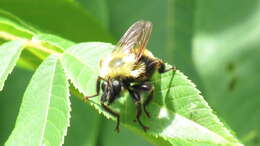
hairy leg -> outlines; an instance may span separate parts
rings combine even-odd
[[[159,73],[164,73],[172,70],[175,71],[176,71],[176,66],[172,66],[171,68],[166,69],[165,64],[163,62],[159,62],[159,70],[158,68]]]
[[[140,94],[135,90],[129,88],[128,90],[130,94],[133,99],[136,106],[136,119],[139,124],[143,129],[145,132],[150,128],[146,126],[141,122],[140,117],[142,113],[141,102]]]
[[[115,129],[118,133],[120,131],[119,127],[120,123],[120,114],[114,111],[108,106],[103,103],[101,103],[102,106],[107,112],[116,117],[117,121],[116,128]]]
[[[117,121],[116,128],[114,129],[118,132],[119,132],[120,118],[120,114],[114,111],[107,105],[105,103],[107,95],[106,91],[102,96],[101,99],[101,105],[104,109],[106,111],[112,115],[116,117]]]
[[[131,87],[134,88],[136,90],[142,91],[146,91],[149,92],[146,100],[144,101],[143,106],[144,111],[148,118],[149,117],[150,119],[150,115],[146,108],[149,104],[153,97],[154,92],[154,88],[149,82],[145,82],[140,84],[134,85]]]
[[[100,77],[99,76],[96,82],[96,94],[89,96],[85,96],[84,98],[85,102],[88,98],[91,98],[99,95],[100,91],[100,85],[102,78]]]

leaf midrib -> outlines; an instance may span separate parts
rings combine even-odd
[[[80,59],[73,55],[71,54],[73,53],[64,53],[64,55],[67,55],[72,57],[78,61],[84,66],[85,64],[94,74],[96,72],[94,68],[93,70],[92,66],[91,68],[89,64],[84,62]]]
[[[53,88],[53,83],[55,76],[56,69],[57,65],[57,58],[54,65],[53,63],[53,72],[52,76],[49,90],[50,90],[48,98],[49,99],[47,104],[46,113],[44,120],[44,125],[41,138],[40,142],[41,142],[39,146],[41,146],[43,143],[44,137],[46,132],[46,128],[48,119],[48,113],[51,101],[52,91],[53,91],[52,86]]]

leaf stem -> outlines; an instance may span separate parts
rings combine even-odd
[[[59,53],[55,51],[45,47],[45,46],[42,45],[41,41],[32,39],[32,40],[27,39],[19,37],[16,36],[6,32],[0,31],[0,38],[3,38],[5,40],[19,40],[24,42],[25,44],[25,48],[34,48],[49,54],[59,54]]]

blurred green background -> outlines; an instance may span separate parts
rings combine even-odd
[[[209,104],[216,112],[216,113],[234,132],[243,143],[255,146],[260,145],[260,69],[259,65],[260,61],[260,0],[253,0],[249,1],[241,0],[216,0],[210,1],[194,0],[83,0],[0,0],[0,9],[10,12],[41,31],[58,35],[64,38],[77,42],[98,41],[115,43],[133,22],[141,19],[148,20],[153,23],[153,33],[148,47],[157,57],[161,58],[166,62],[176,65],[178,69],[185,73],[198,87]],[[115,123],[107,120],[100,116],[93,109],[76,98],[71,97],[72,105],[72,115],[71,124],[64,145],[69,146],[75,145],[80,146],[97,146],[142,145],[147,146],[151,145],[141,137],[122,127],[120,134],[116,134],[113,129]],[[14,125],[23,93],[30,79],[32,72],[20,68],[16,68],[9,78],[0,96],[0,145],[2,145],[8,137]]]

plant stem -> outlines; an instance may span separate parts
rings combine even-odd
[[[0,31],[0,38],[3,38],[5,40],[19,40],[24,42],[25,48],[34,48],[49,54],[59,54],[59,53],[53,50],[49,49],[42,45],[42,42],[37,40],[33,40],[33,39],[31,40],[15,36],[16,35],[8,34],[10,33]]]

